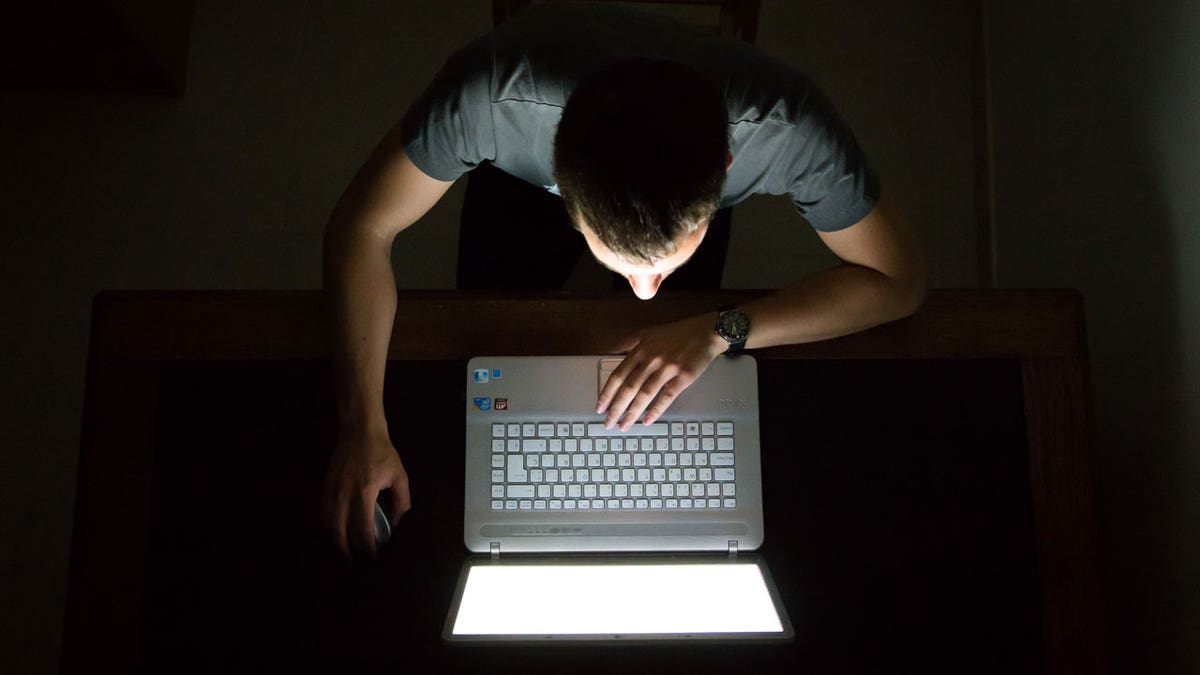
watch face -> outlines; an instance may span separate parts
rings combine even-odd
[[[740,312],[736,311],[729,311],[722,313],[720,323],[721,331],[726,339],[732,342],[744,342],[748,333],[749,322],[746,316]]]

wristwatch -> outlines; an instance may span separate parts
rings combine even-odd
[[[736,308],[724,307],[719,310],[719,314],[715,329],[715,332],[729,344],[726,354],[735,354],[741,351],[744,347],[747,339],[750,326],[749,318]]]

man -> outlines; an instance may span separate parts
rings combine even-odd
[[[627,429],[640,418],[650,424],[726,350],[816,341],[854,332],[911,314],[924,301],[926,266],[911,233],[868,167],[850,131],[808,79],[745,44],[716,40],[664,19],[604,5],[546,3],[533,7],[455,54],[393,132],[384,139],[339,201],[326,232],[325,282],[333,313],[339,437],[330,465],[322,508],[324,524],[340,550],[374,553],[373,508],[379,491],[391,488],[393,522],[412,506],[406,471],[389,437],[382,405],[383,374],[397,300],[389,250],[397,234],[422,216],[462,174],[485,163],[561,197],[569,224],[545,235],[583,243],[598,262],[624,277],[638,298],[651,299],[665,280],[693,257],[715,224],[714,214],[754,193],[787,194],[843,264],[754,302],[643,330],[620,346],[627,355],[596,401],[608,424]],[[510,249],[493,257],[517,269],[527,263],[513,257],[532,250],[535,262],[554,259],[526,229],[492,231],[495,245]]]

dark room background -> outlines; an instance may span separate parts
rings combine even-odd
[[[1078,288],[1086,299],[1099,440],[1110,626],[1119,672],[1200,673],[1200,355],[1200,31],[1200,4],[1192,0],[1107,1],[763,0],[757,45],[812,76],[849,120],[873,164],[915,224],[933,263],[933,287]],[[188,29],[183,95],[98,92],[28,81],[11,62],[0,85],[0,139],[4,211],[0,231],[0,382],[6,395],[0,410],[0,673],[50,673],[58,670],[91,299],[101,289],[317,288],[320,284],[322,230],[331,208],[356,169],[454,48],[491,27],[491,0],[259,1],[197,0]],[[725,287],[777,288],[835,261],[784,198],[755,198],[737,207]],[[430,214],[398,238],[394,259],[400,288],[452,288],[461,180]],[[589,271],[581,267],[571,283],[587,286]]]

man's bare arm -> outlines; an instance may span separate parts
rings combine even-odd
[[[391,519],[394,523],[411,505],[407,475],[389,439],[382,404],[383,382],[388,347],[396,311],[396,288],[390,253],[396,235],[424,215],[453,184],[428,177],[408,158],[401,144],[397,127],[381,142],[339,200],[325,230],[323,276],[330,328],[339,437],[327,477],[321,517],[336,545],[348,556],[350,546],[374,555],[373,508],[379,491],[391,487],[393,494]]]
[[[843,230],[819,234],[824,242],[844,262],[781,291],[738,307],[751,320],[746,349],[818,341],[852,333],[913,314],[922,305],[927,291],[927,265],[909,225],[886,194],[866,218]],[[651,423],[660,417],[680,393],[687,388],[728,345],[714,332],[717,311],[641,331],[617,348],[629,354],[609,379],[597,402],[597,411],[607,413],[606,422],[627,429],[645,412],[644,422]]]

